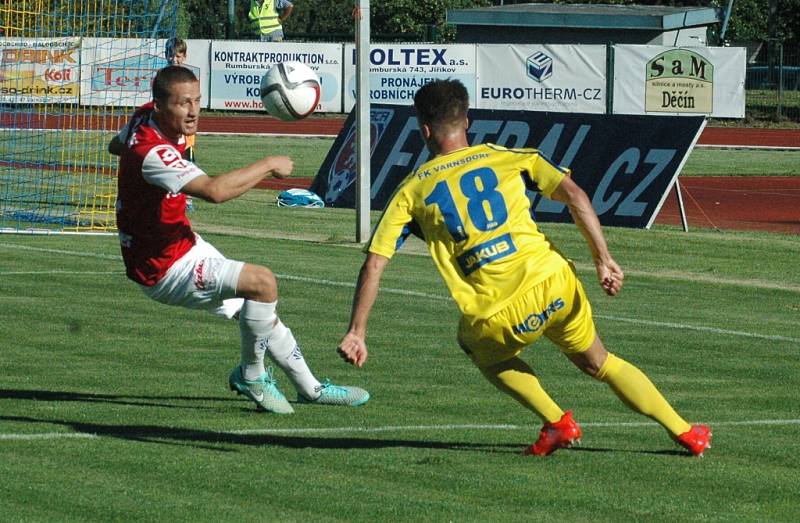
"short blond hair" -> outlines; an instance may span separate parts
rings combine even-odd
[[[171,64],[177,54],[181,54],[185,56],[187,52],[187,46],[186,42],[182,39],[178,37],[171,37],[167,42],[165,48],[165,57]]]

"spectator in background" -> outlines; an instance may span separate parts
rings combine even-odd
[[[183,65],[187,59],[187,44],[183,39],[176,37],[168,39],[165,49],[165,57],[169,64],[170,65]]]
[[[254,30],[260,37],[260,41],[271,42],[281,42],[284,38],[284,34],[282,24],[291,14],[293,10],[293,4],[288,0],[250,0],[250,9],[248,16]]]
[[[173,37],[167,40],[165,48],[165,57],[169,65],[183,65],[187,59],[187,45],[184,40],[178,37]],[[184,158],[194,163],[195,161],[195,150],[196,134],[186,135],[186,147],[184,151]],[[194,211],[194,201],[191,196],[187,196],[187,211]]]
[[[173,37],[167,40],[165,48],[165,57],[169,65],[183,65],[187,59],[187,45],[185,41],[178,37]],[[184,154],[184,158],[193,162],[195,161],[195,135],[190,135],[186,137],[186,148]],[[193,207],[190,203],[190,209]]]

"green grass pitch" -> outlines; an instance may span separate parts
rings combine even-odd
[[[297,405],[294,416],[264,415],[226,389],[228,372],[238,361],[238,326],[203,313],[163,306],[149,300],[126,280],[114,236],[0,235],[0,521],[544,521],[795,521],[800,520],[797,442],[800,435],[800,272],[797,267],[800,239],[790,235],[705,231],[605,229],[613,253],[626,272],[626,286],[616,299],[602,296],[583,239],[572,224],[540,224],[566,255],[574,259],[593,304],[598,328],[609,349],[641,367],[687,420],[712,424],[714,443],[703,459],[690,458],[654,423],[627,410],[606,386],[581,374],[545,340],[522,353],[556,400],[584,426],[583,444],[541,460],[522,456],[522,449],[536,439],[540,421],[485,381],[454,343],[457,311],[421,245],[408,244],[388,267],[369,327],[370,360],[360,371],[343,363],[334,350],[347,325],[354,282],[364,254],[353,242],[354,211],[339,209],[284,209],[274,205],[275,192],[252,191],[238,200],[217,206],[198,201],[191,217],[198,231],[230,257],[269,266],[279,276],[279,315],[294,332],[317,377],[368,388],[373,399],[359,409]],[[200,137],[198,156],[210,173],[220,172],[256,149],[288,151],[311,176],[330,141]],[[277,371],[280,386],[294,400],[283,375]]]

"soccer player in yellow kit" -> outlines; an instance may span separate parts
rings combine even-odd
[[[488,380],[535,413],[545,422],[538,439],[524,453],[543,456],[578,442],[583,433],[569,411],[564,412],[544,390],[532,369],[518,356],[523,349],[544,334],[583,372],[609,385],[626,405],[660,423],[674,440],[698,457],[710,446],[711,432],[707,425],[691,425],[681,418],[641,370],[606,350],[595,329],[590,304],[570,262],[561,255],[537,227],[530,213],[526,187],[567,205],[592,254],[599,282],[605,293],[614,297],[622,288],[624,274],[610,254],[597,217],[586,194],[569,178],[569,171],[553,165],[535,149],[509,149],[488,143],[469,147],[467,139],[469,99],[466,89],[458,80],[438,80],[421,87],[413,99],[421,132],[434,157],[404,179],[387,205],[366,249],[367,256],[359,275],[349,327],[337,350],[344,360],[361,368],[369,355],[365,341],[368,318],[378,292],[380,278],[390,258],[412,231],[423,238],[462,315],[458,330],[458,343]]]

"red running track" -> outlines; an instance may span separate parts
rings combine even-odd
[[[228,117],[215,115],[202,117],[200,128],[205,132],[291,134],[312,134],[336,136],[343,126],[345,119],[338,117],[319,117],[293,122],[283,122],[270,117],[257,115]],[[731,146],[755,146],[800,148],[800,129],[765,129],[722,127],[706,127],[698,140],[698,145]]]
[[[336,136],[343,126],[345,119],[341,117],[313,117],[295,122],[283,122],[264,115],[242,116],[207,115],[202,118],[200,126],[201,132],[257,133],[278,134],[312,134]],[[800,129],[770,129],[719,127],[706,127],[698,140],[699,145],[741,147],[754,146],[800,148]]]
[[[760,230],[793,234],[800,234],[800,180],[796,177],[784,177],[766,176],[764,177],[688,177],[679,179],[689,229],[698,228],[732,229],[737,230]],[[681,225],[676,193],[673,187],[656,219],[656,223]]]
[[[759,146],[800,148],[800,129],[768,129],[746,128],[712,127],[706,127],[698,140],[698,145],[737,146]]]
[[[202,115],[200,123],[201,132],[287,134],[311,134],[336,136],[343,126],[345,118],[338,116],[313,116],[304,120],[293,122],[283,122],[272,117],[256,113],[249,115],[223,115],[219,113]],[[737,146],[800,147],[800,129],[766,129],[723,127],[706,127],[698,140],[699,145]],[[0,127],[18,127],[22,125],[32,128],[58,129],[68,125],[85,129],[117,129],[124,123],[122,117],[113,117],[101,115],[43,115],[15,113],[2,113],[0,117]]]

